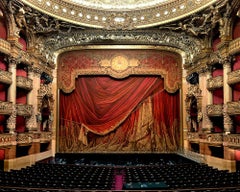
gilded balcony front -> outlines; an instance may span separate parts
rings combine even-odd
[[[33,133],[18,133],[17,136],[16,141],[18,145],[30,145],[33,141],[33,137],[34,139]]]
[[[210,116],[222,116],[223,114],[223,106],[224,105],[220,104],[215,105],[217,104],[213,104],[211,105],[207,105],[206,107],[207,115]]]
[[[234,102],[227,102],[227,113],[230,115],[239,115],[240,113],[240,101],[236,101]]]
[[[4,101],[0,101],[0,114],[5,115],[10,115],[12,113],[13,109],[13,104],[10,102]]]
[[[239,53],[240,53],[240,37],[230,42],[229,47],[229,54],[233,55]]]
[[[216,76],[218,77],[210,78],[207,80],[207,89],[209,90],[213,90],[223,87],[223,76]]]
[[[0,39],[0,52],[7,54],[9,54],[11,50],[11,44],[7,41],[1,38]]]
[[[222,145],[223,143],[223,134],[221,133],[210,133],[209,135],[208,133],[203,141],[204,143],[208,143],[210,145]]]
[[[188,132],[187,135],[187,140],[191,142],[198,143],[199,141],[199,133],[197,132]]]
[[[41,132],[40,141],[42,143],[46,143],[51,141],[52,139],[52,132]]]
[[[232,147],[237,148],[239,148],[240,150],[240,134],[231,134],[227,135],[224,135],[224,144],[223,142],[224,146]]]
[[[15,134],[5,133],[4,134],[0,134],[0,147],[5,147],[9,146],[16,145],[16,136]]]
[[[12,82],[12,73],[7,71],[1,70],[0,68],[0,82],[7,84],[11,84]]]
[[[33,107],[32,105],[22,104],[18,104],[16,105],[17,111],[17,115],[22,116],[26,116],[24,117],[31,116],[33,112]]]
[[[232,85],[240,82],[240,70],[234,70],[236,71],[229,72],[228,75],[228,81],[227,81],[229,85]]]
[[[17,87],[28,90],[32,90],[33,88],[33,81],[30,79],[26,77],[18,76],[16,78],[17,83]]]

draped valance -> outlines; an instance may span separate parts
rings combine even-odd
[[[75,79],[80,75],[109,75],[112,77],[120,79],[132,75],[160,75],[164,80],[164,89],[171,93],[175,92],[180,88],[181,82],[181,56],[176,53],[166,51],[146,49],[147,50],[139,49],[103,49],[105,50],[97,49],[86,49],[82,50],[77,50],[73,51],[65,52],[59,55],[58,60],[58,88],[67,93],[72,92],[75,88]]]

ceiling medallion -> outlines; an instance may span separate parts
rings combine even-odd
[[[160,25],[180,19],[201,10],[218,1],[219,0],[154,0],[150,1],[144,0],[125,0],[121,1],[115,0],[112,1],[108,0],[37,0],[20,0],[24,3],[44,13],[64,21],[83,26],[106,29],[110,30],[119,29],[127,30],[143,28]],[[138,2],[142,2],[138,6]],[[120,4],[116,2],[123,2]]]

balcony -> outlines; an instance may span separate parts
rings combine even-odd
[[[222,88],[223,86],[223,76],[216,76],[218,77],[211,78],[207,80],[207,89],[211,91],[212,90],[219,89],[217,88]]]
[[[236,101],[234,102],[227,102],[227,113],[230,115],[239,115],[240,113],[240,101]]]
[[[4,134],[0,134],[0,147],[5,147],[9,146],[16,145],[16,136],[15,134],[5,133]]]
[[[232,85],[240,82],[240,70],[234,70],[236,71],[229,72],[228,75],[228,81],[227,81],[229,85]]]
[[[11,44],[7,41],[5,40],[0,38],[0,52],[7,54],[9,54],[11,51]]]
[[[187,139],[189,142],[198,143],[199,143],[199,133],[197,132],[188,132],[187,135]]]
[[[32,90],[33,88],[33,81],[30,79],[26,77],[18,76],[16,77],[17,87],[28,90]]]
[[[0,114],[5,115],[10,115],[12,113],[13,109],[13,104],[10,102],[4,101],[0,101]]]
[[[240,134],[231,134],[227,135],[224,135],[224,146],[238,148],[240,149]]]
[[[221,104],[216,105],[212,104],[214,105],[207,105],[206,107],[206,111],[208,116],[222,116],[223,114],[223,105]]]
[[[16,141],[18,145],[28,145],[32,144],[34,137],[33,133],[18,133],[17,136]]]
[[[32,105],[22,104],[18,104],[16,105],[17,111],[17,115],[27,117],[31,116],[33,112],[33,107]]]
[[[12,73],[7,71],[1,70],[0,71],[0,81],[1,83],[10,84],[12,83]]]
[[[223,134],[221,133],[209,133],[211,134],[207,134],[206,137],[203,141],[204,143],[208,143],[210,145],[218,146],[223,144]]]
[[[230,42],[229,47],[229,54],[233,55],[239,53],[240,51],[240,38],[238,38]]]
[[[46,143],[51,141],[52,139],[52,132],[41,132],[40,141],[42,143]]]

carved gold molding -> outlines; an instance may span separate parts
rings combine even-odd
[[[227,113],[230,115],[236,115],[240,114],[240,101],[236,101],[234,102],[227,102]]]
[[[0,114],[11,114],[13,109],[13,104],[10,102],[5,101],[4,103],[4,101],[0,101]]]
[[[240,53],[240,37],[230,42],[229,47],[229,54],[233,55],[239,53]]]
[[[22,116],[23,116],[27,117],[32,115],[33,111],[33,107],[32,105],[22,104],[18,104],[16,105],[17,111],[17,115]]]
[[[207,105],[206,107],[206,111],[208,116],[222,116],[223,114],[223,105],[220,104],[216,105],[212,104],[214,105]]]
[[[0,147],[6,147],[14,145],[16,145],[16,135],[12,134],[7,133],[3,134],[0,134]]]
[[[1,70],[0,71],[0,82],[8,84],[11,84],[12,82],[12,73],[7,71]]]
[[[22,88],[28,90],[32,90],[33,88],[33,81],[30,79],[26,77],[18,76],[16,78],[17,83],[17,87]]]
[[[3,39],[0,38],[0,52],[7,54],[10,54],[11,50],[11,44],[7,41]]]
[[[212,90],[223,87],[223,76],[216,76],[218,77],[211,78],[207,80],[207,88],[208,90]]]
[[[236,147],[240,148],[240,134],[227,134],[229,135],[224,135],[224,141],[223,145],[229,147]]]
[[[57,18],[72,23],[90,27],[110,29],[126,29],[143,28],[157,25],[162,24],[186,17],[187,16],[203,9],[218,1],[216,0],[171,0],[164,4],[156,5],[152,7],[144,8],[133,10],[127,10],[121,9],[117,10],[113,10],[113,8],[104,10],[105,9],[101,9],[91,8],[71,3],[65,1],[55,0],[21,0],[26,4],[40,11]]]
[[[227,83],[230,85],[235,84],[240,82],[240,70],[234,70],[236,71],[229,72],[228,75],[228,79]]]
[[[223,143],[223,134],[221,133],[214,133],[212,134],[207,134],[205,139],[202,140],[203,143],[208,143],[210,145],[222,145]]]

